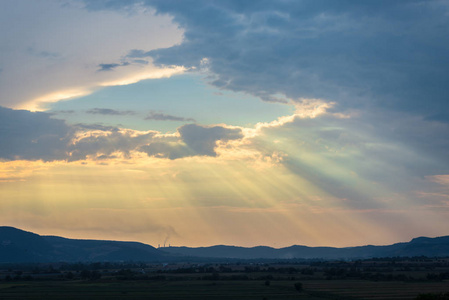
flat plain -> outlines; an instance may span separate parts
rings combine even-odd
[[[0,271],[0,299],[63,299],[67,300],[74,299],[152,299],[156,300],[205,299],[221,300],[228,299],[267,299],[336,299],[408,300],[419,299],[419,295],[429,294],[432,298],[424,299],[441,299],[437,295],[449,292],[449,268],[448,259],[412,258],[414,259],[396,259],[353,261],[278,262],[262,263],[246,262],[222,263],[125,264],[96,263],[92,264],[54,264],[21,266],[17,265],[4,266]]]

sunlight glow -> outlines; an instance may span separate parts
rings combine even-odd
[[[16,109],[23,109],[33,111],[44,111],[48,109],[48,104],[54,103],[59,101],[70,100],[88,95],[92,93],[100,88],[112,86],[118,86],[127,85],[139,82],[139,81],[149,79],[168,78],[175,75],[184,73],[187,69],[181,66],[170,66],[172,67],[160,68],[151,68],[146,71],[138,73],[131,73],[124,77],[113,80],[106,81],[102,81],[86,86],[68,90],[58,91],[33,99],[21,105]]]

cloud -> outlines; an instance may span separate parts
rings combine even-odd
[[[449,23],[447,7],[440,1],[259,1],[184,1],[156,0],[126,1],[85,1],[93,16],[122,20],[124,7],[128,18],[136,20],[149,14],[139,10],[143,5],[156,10],[158,16],[177,23],[184,38],[156,45],[144,42],[139,31],[139,43],[120,43],[106,58],[100,53],[87,55],[96,59],[88,62],[78,59],[65,67],[76,66],[84,70],[89,65],[92,77],[81,78],[77,85],[70,85],[60,93],[38,93],[42,98],[33,98],[31,105],[87,94],[99,87],[132,83],[147,78],[158,78],[192,70],[201,70],[208,73],[207,78],[214,87],[253,94],[266,101],[287,102],[296,108],[295,113],[271,122],[259,123],[253,128],[236,128],[226,125],[205,125],[190,124],[179,127],[177,133],[170,136],[155,132],[141,132],[97,125],[70,126],[45,114],[22,113],[30,118],[24,124],[32,124],[31,135],[12,118],[10,122],[16,130],[16,135],[10,135],[8,130],[0,134],[8,140],[21,140],[20,147],[39,147],[35,152],[17,148],[14,141],[0,155],[5,159],[65,159],[69,160],[102,159],[120,155],[131,156],[134,151],[142,151],[150,156],[173,159],[195,156],[222,157],[227,150],[256,153],[263,157],[271,157],[277,152],[283,159],[278,161],[294,175],[305,179],[311,184],[353,206],[378,208],[385,205],[372,199],[386,199],[396,192],[407,196],[429,176],[449,174],[448,118],[449,70],[448,49]],[[22,61],[25,66],[30,56],[49,62],[70,57],[60,44],[48,48],[45,43],[37,43],[34,53],[58,53],[58,57],[26,54]],[[194,121],[178,116],[152,112],[146,117],[153,120]],[[115,72],[95,72],[103,61],[117,62],[103,65]],[[33,89],[45,87],[42,81],[34,86],[25,80],[19,84]],[[10,65],[2,63],[3,75],[13,70]],[[155,65],[162,69],[149,69],[137,60]],[[49,136],[48,144],[35,137]],[[51,128],[39,127],[40,122],[51,124]],[[125,61],[131,64],[125,68],[118,67]],[[102,112],[113,115],[116,111]],[[133,6],[135,15],[129,14]]]
[[[184,144],[179,142],[160,142],[156,141],[146,145],[142,146],[139,150],[146,153],[149,156],[160,158],[167,158],[171,160],[177,159],[185,157],[193,156],[196,154],[191,150]]]
[[[138,59],[132,60],[133,63],[148,65],[150,63],[146,60]]]
[[[267,101],[288,102],[296,107],[295,115],[281,117],[276,121],[257,124],[255,128],[243,128],[247,147],[269,154],[277,151],[287,154],[283,162],[293,173],[306,178],[331,194],[364,205],[376,197],[381,198],[393,191],[406,194],[422,183],[423,176],[447,174],[449,170],[448,151],[449,115],[441,112],[449,111],[449,75],[448,71],[449,31],[448,6],[442,1],[350,1],[338,2],[329,0],[313,1],[232,1],[189,1],[150,0],[138,2],[156,9],[157,13],[170,15],[184,31],[184,40],[180,43],[166,48],[150,49],[133,47],[128,53],[127,59],[152,59],[157,66],[179,65],[191,70],[207,70],[209,82],[217,88],[249,93]],[[191,141],[189,149],[192,153],[217,153],[211,145],[195,150]],[[120,9],[120,2],[104,1],[110,4],[108,9]],[[178,132],[187,148],[189,133]],[[178,144],[175,156],[179,156],[185,149]],[[163,147],[175,149],[164,143],[158,145],[160,152]],[[361,187],[355,189],[354,182]]]
[[[82,87],[65,90],[66,89],[60,89],[55,92],[52,92],[23,103],[19,105],[12,105],[16,108],[24,109],[32,111],[41,111],[46,109],[48,105],[55,102],[62,101],[85,96],[102,87],[117,86],[133,84],[142,80],[151,79],[167,78],[177,74],[183,73],[186,69],[182,67],[170,67],[162,69],[151,67],[144,70],[134,70],[126,76],[119,76],[113,79],[103,81],[99,81],[95,83],[89,82]]]
[[[216,150],[218,141],[224,143],[243,138],[242,130],[238,128],[229,128],[223,125],[209,126],[202,126],[194,124],[184,125],[178,128],[177,134],[162,134],[156,131],[139,131],[95,124],[82,124],[68,125],[63,120],[53,119],[50,113],[16,110],[0,107],[0,138],[3,142],[0,151],[0,159],[7,160],[33,160],[54,161],[58,160],[75,161],[88,159],[95,160],[102,160],[117,157],[130,158],[132,153],[138,151],[146,153],[150,156],[173,159],[194,156],[217,156]],[[115,114],[116,111],[105,110],[107,114]]]
[[[68,160],[71,161],[83,160],[88,158],[95,159],[99,158],[101,160],[112,157],[115,153],[119,153],[125,157],[129,157],[130,153],[138,148],[151,142],[156,133],[157,132],[138,132],[131,130],[119,130],[115,131],[105,131],[89,132],[78,134],[73,143],[68,147],[69,155]]]
[[[237,161],[257,170],[257,161],[270,168],[280,168],[307,185],[310,191],[297,197],[324,197],[327,206],[357,209],[384,209],[393,198],[397,201],[405,197],[410,201],[427,194],[426,203],[431,204],[441,198],[428,196],[435,194],[428,182],[446,183],[447,176],[433,174],[449,174],[449,166],[444,149],[449,149],[447,141],[448,124],[428,121],[409,116],[394,115],[402,122],[393,123],[394,116],[383,116],[375,112],[350,118],[342,119],[330,113],[313,114],[308,112],[321,111],[321,101],[302,101],[296,114],[272,122],[256,124],[255,128],[238,128],[225,125],[206,125],[190,124],[180,126],[175,134],[165,134],[155,131],[139,131],[95,124],[84,124],[68,125],[62,120],[53,119],[49,113],[14,110],[6,108],[0,108],[0,138],[5,146],[0,149],[0,159],[10,161],[19,160],[38,161],[96,161],[100,164],[143,158],[145,154],[154,158],[175,160],[195,156],[212,158],[222,161]],[[21,180],[27,173],[11,176],[12,167],[8,167],[0,180]],[[430,141],[438,141],[446,144],[443,148],[429,147]],[[428,136],[420,133],[431,129],[434,135]],[[417,133],[413,136],[406,136],[403,131]],[[384,132],[383,136],[378,136],[378,131]],[[370,125],[377,124],[377,129]]]
[[[3,142],[0,148],[0,159],[7,160],[41,160],[46,161],[65,160],[74,161],[89,158],[94,159],[112,155],[116,152],[128,157],[130,152],[144,145],[148,144],[157,133],[152,131],[142,132],[92,124],[67,125],[63,120],[53,119],[52,114],[40,112],[33,112],[22,110],[16,110],[0,107],[0,138]]]
[[[54,59],[59,59],[61,58],[61,54],[60,53],[45,51],[46,50],[42,51],[37,50],[33,47],[28,47],[27,52],[32,55],[45,58]]]
[[[143,58],[151,56],[151,54],[150,52],[146,52],[142,50],[138,49],[133,49],[131,50],[130,50],[126,57],[133,58]]]
[[[214,157],[218,155],[215,150],[217,146],[217,142],[225,142],[243,138],[243,134],[240,128],[229,128],[222,126],[202,126],[194,124],[187,124],[177,129],[180,137],[180,141],[172,142],[156,141],[140,148],[140,150],[146,153],[150,156],[161,157],[166,157],[170,159],[174,159],[192,156],[210,156]]]
[[[251,93],[267,101],[280,101],[276,94],[282,94],[289,98],[319,98],[339,102],[335,109],[384,107],[384,109],[430,115],[449,109],[449,102],[445,100],[449,90],[448,59],[449,42],[446,38],[449,34],[448,7],[441,1],[378,1],[374,2],[296,1],[245,3],[238,1],[196,1],[194,5],[189,1],[172,1],[150,0],[142,2],[155,8],[158,13],[171,15],[185,32],[183,43],[171,47],[149,50],[134,48],[127,56],[134,58],[152,57],[157,65],[180,65],[190,68],[201,68],[201,64],[206,57],[213,84],[220,88]],[[120,7],[118,2],[106,1],[111,9]]]
[[[429,176],[428,178],[429,180],[437,183],[444,186],[449,187],[449,175],[436,175],[432,176]]]
[[[99,69],[97,71],[101,72],[102,71],[111,71],[117,68],[118,67],[131,65],[130,64],[129,62],[124,62],[120,64],[114,63],[104,64],[100,64],[98,65]]]
[[[112,109],[102,108],[92,108],[94,109],[87,110],[86,113],[91,114],[111,115],[133,115],[136,113],[133,111],[120,111]]]
[[[56,110],[58,111],[53,111],[54,114],[74,114],[75,112],[75,110]]]
[[[117,127],[113,126],[107,126],[99,124],[86,124],[78,123],[73,125],[76,129],[84,131],[90,131],[88,130],[99,131],[108,131],[115,132],[121,130]]]
[[[42,160],[47,161],[52,160],[65,159],[67,155],[67,144],[69,143],[74,131],[70,126],[66,125],[64,121],[51,118],[51,114],[43,113],[34,113],[22,110],[16,110],[0,107],[0,138],[2,142],[0,149],[0,159],[11,160],[21,159],[30,160]]]
[[[308,182],[310,186],[327,193],[327,197],[342,199],[331,205],[361,209],[381,209],[387,206],[420,203],[432,203],[432,198],[417,199],[416,191],[426,191],[429,195],[435,188],[429,185],[426,178],[438,179],[446,177],[433,174],[449,174],[449,162],[446,154],[449,149],[447,138],[449,125],[441,122],[431,122],[416,116],[392,111],[389,115],[375,111],[354,113],[350,118],[342,118],[333,114],[322,114],[314,118],[290,117],[286,116],[277,121],[256,124],[256,130],[244,130],[246,134],[245,143],[238,147],[256,150],[266,156],[278,152],[284,157],[278,162],[292,173]]]
[[[192,118],[187,118],[170,115],[162,113],[152,112],[150,112],[145,118],[145,120],[149,120],[166,121],[178,121],[187,122],[185,121],[192,122],[196,122],[196,120]]]
[[[181,127],[178,130],[181,136],[181,139],[185,142],[188,147],[200,155],[215,156],[215,149],[217,141],[221,141],[225,142],[231,140],[239,139],[243,137],[241,129],[237,128],[227,128],[223,126],[215,126],[207,127],[201,126],[194,124],[189,124]]]
[[[89,94],[104,86],[135,82],[149,78],[159,78],[173,75],[177,72],[165,73],[169,68],[159,69],[152,64],[151,59],[147,59],[147,64],[122,60],[122,56],[133,48],[153,49],[173,45],[181,40],[182,32],[177,26],[171,23],[171,18],[167,16],[156,16],[153,9],[135,7],[132,11],[86,11],[81,1],[65,1],[43,0],[38,3],[33,2],[0,1],[0,17],[7,29],[0,32],[0,39],[9,46],[1,50],[0,65],[3,70],[0,85],[0,106],[33,110],[43,110],[48,108],[48,103],[79,97]],[[106,70],[98,73],[98,68]],[[70,43],[66,40],[70,35]]]

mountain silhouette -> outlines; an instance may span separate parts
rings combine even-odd
[[[449,236],[435,238],[419,237],[407,243],[397,243],[392,245],[380,246],[367,245],[365,246],[338,248],[330,247],[314,247],[300,246],[296,245],[279,249],[263,246],[249,248],[219,245],[218,246],[191,248],[187,247],[171,247],[161,248],[163,251],[177,255],[193,257],[214,258],[256,259],[291,259],[295,258],[300,259],[364,259],[378,257],[411,257],[416,256],[439,257],[449,256]]]
[[[416,256],[439,257],[449,257],[449,236],[433,238],[423,237],[416,238],[406,243],[399,243],[383,246],[376,246],[370,245],[364,246],[340,248],[328,247],[310,247],[296,245],[279,249],[265,246],[261,246],[249,248],[233,246],[218,245],[214,246],[193,248],[185,247],[172,247],[156,248],[142,243],[117,241],[71,239],[54,236],[41,236],[37,234],[6,226],[0,226],[0,263],[63,262],[155,262],[184,261],[220,259],[350,259],[362,259],[380,257],[411,257]]]
[[[143,261],[148,262],[155,261],[159,261],[164,258],[167,254],[149,245],[136,242],[109,241],[97,240],[86,240],[70,239],[53,236],[42,236],[15,228],[3,226],[0,229],[0,263],[43,262],[97,262],[106,261],[110,262],[131,261]]]

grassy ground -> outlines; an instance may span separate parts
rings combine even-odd
[[[416,283],[394,282],[375,282],[351,280],[327,280],[303,281],[305,291],[301,293],[295,290],[293,281],[271,281],[269,286],[266,286],[264,281],[209,281],[205,280],[199,281],[104,281],[43,281],[0,283],[0,299],[62,299],[66,300],[75,299],[87,300],[92,299],[152,299],[156,300],[169,299],[193,299],[197,300],[206,299],[218,300],[223,299],[256,299],[261,300],[290,299],[309,300],[330,299],[414,299],[418,294],[432,292],[445,291],[449,290],[449,282],[443,282],[434,283],[428,282]]]
[[[447,292],[449,289],[449,282],[401,282],[397,281],[381,282],[354,280],[333,280],[329,281],[321,280],[316,281],[304,281],[304,288],[312,294],[317,296],[320,295],[326,295],[328,296],[337,295],[345,299],[353,299],[402,300],[415,299],[419,294],[426,293],[430,293]]]
[[[0,299],[81,299],[85,300],[92,299],[171,299],[175,300],[180,299],[214,299],[214,300],[225,299],[322,299],[320,298],[308,297],[304,294],[300,294],[295,290],[292,282],[276,282],[265,287],[264,282],[254,281],[221,281],[217,282],[209,281],[191,281],[159,282],[137,281],[105,282],[79,282],[71,281],[69,282],[32,282],[22,283],[0,284]]]

